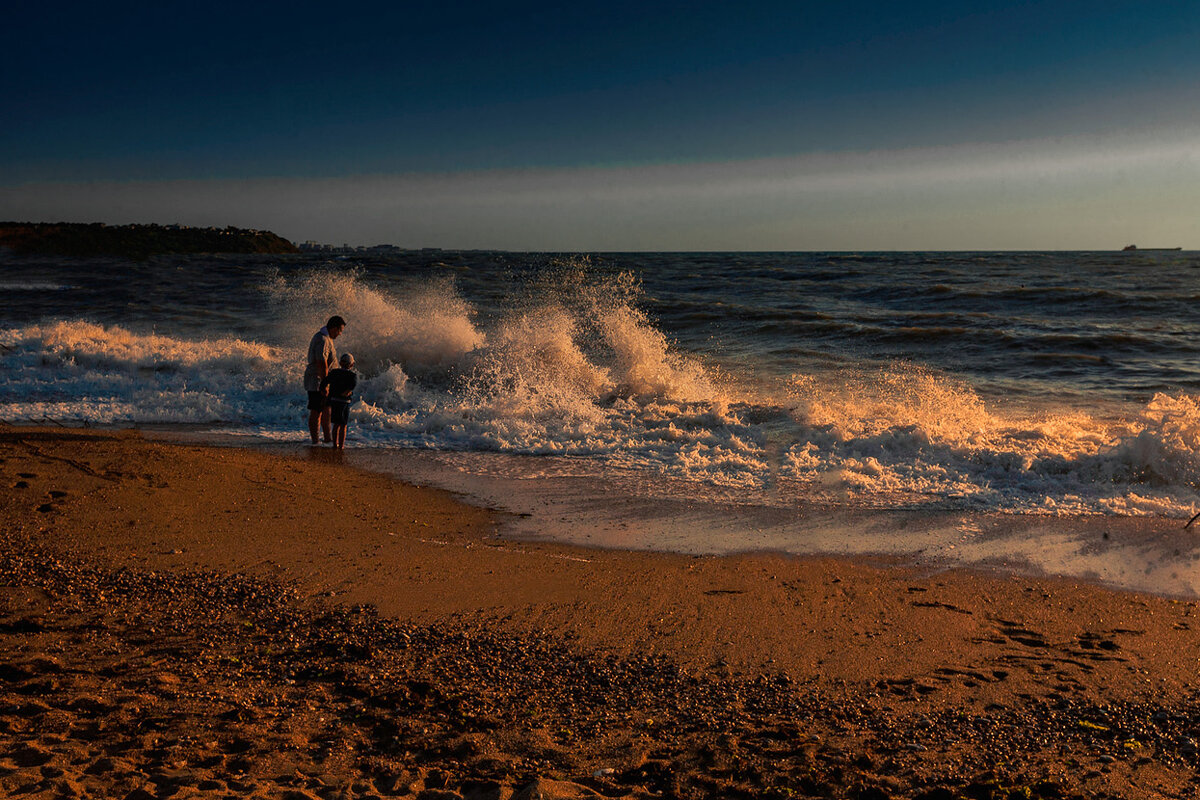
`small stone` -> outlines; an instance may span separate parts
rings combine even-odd
[[[60,659],[50,656],[39,656],[29,660],[26,664],[28,668],[42,674],[51,673],[56,674],[64,671],[64,666]]]
[[[591,800],[602,796],[590,788],[575,783],[538,778],[515,795],[512,800]]]
[[[113,706],[97,696],[82,695],[74,698],[67,704],[67,708],[80,713],[97,715],[107,713],[113,710]]]

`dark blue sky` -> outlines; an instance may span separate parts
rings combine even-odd
[[[228,3],[18,3],[8,10],[0,67],[9,122],[0,127],[0,180],[288,176],[737,159],[831,150],[887,148],[1076,134],[1192,119],[1193,110],[1177,98],[1195,99],[1200,70],[1200,2],[1132,2],[553,3],[238,4]]]
[[[697,180],[708,193],[706,233],[728,219],[732,194],[755,201],[758,212],[707,245],[816,247],[853,240],[853,231],[895,224],[896,247],[935,245],[955,214],[977,207],[968,227],[994,246],[1056,242],[1075,247],[1120,222],[1126,211],[1083,208],[1082,179],[1092,192],[1125,193],[1127,212],[1147,222],[1126,235],[1161,235],[1150,224],[1192,199],[1184,184],[1172,185],[1169,207],[1150,176],[1127,186],[1128,174],[1180,175],[1192,169],[1190,143],[1200,139],[1200,2],[847,2],[533,3],[14,3],[6,11],[0,71],[5,113],[0,129],[0,216],[136,220],[168,215],[256,226],[266,216],[296,239],[307,235],[484,246],[686,245],[695,234]],[[493,213],[532,191],[505,178],[484,186],[462,183],[463,173],[524,174],[529,171],[580,170],[579,218],[563,217],[555,239],[544,226],[516,236],[521,220]],[[207,207],[180,190],[115,206],[66,187],[83,182],[225,181],[231,192],[264,197],[262,180],[304,180],[272,200],[275,217],[256,209],[230,220],[226,202]],[[446,174],[439,211],[404,206],[408,228],[393,224],[400,185],[370,184],[380,203],[364,205],[335,225],[336,208],[314,215],[326,195],[313,179]],[[654,225],[672,235],[661,240],[633,230],[619,214],[638,193],[676,203]],[[936,148],[952,148],[957,177],[984,176],[986,197],[951,196],[929,176],[947,174]],[[797,234],[818,206],[812,186],[840,186],[842,216]],[[1057,238],[1033,231],[1056,209],[1093,227]],[[733,180],[739,163],[782,158],[785,186],[768,169],[750,167],[755,187]],[[996,224],[991,236],[983,220],[1035,205],[1037,215]],[[665,167],[653,186],[622,170]],[[1172,140],[1164,147],[1124,141],[1164,133]],[[1095,137],[1121,139],[1077,158]],[[1064,156],[1071,164],[1069,185],[1059,180]],[[1006,180],[1014,164],[1028,185]],[[835,169],[819,159],[847,154]],[[463,205],[487,190],[487,204]],[[429,227],[413,228],[426,210]],[[842,239],[817,236],[838,228]],[[924,216],[900,218],[918,206]]]

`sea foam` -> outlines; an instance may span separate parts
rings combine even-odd
[[[329,269],[269,278],[262,286],[262,340],[226,337],[190,338],[79,319],[56,320],[0,331],[0,416],[10,421],[52,419],[66,423],[112,424],[195,423],[282,439],[302,438],[306,410],[301,384],[305,347],[315,328],[334,312],[350,321],[336,347],[355,354],[361,374],[351,430],[354,444],[564,456],[576,459],[581,472],[653,476],[681,482],[697,493],[721,493],[785,507],[802,500],[890,508],[951,508],[1035,514],[1160,514],[1191,516],[1200,474],[1200,408],[1192,395],[1160,393],[1129,419],[1109,418],[1080,408],[1050,407],[1034,413],[983,401],[967,382],[921,365],[860,361],[833,371],[738,375],[676,345],[645,312],[640,285],[631,274],[595,275],[583,264],[565,264],[487,315],[462,298],[449,278],[385,288],[354,272]]]

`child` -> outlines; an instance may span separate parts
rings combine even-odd
[[[345,352],[339,359],[340,367],[330,371],[320,384],[320,390],[327,394],[329,406],[331,410],[331,420],[333,443],[337,449],[343,449],[347,430],[350,406],[353,401],[351,395],[357,381],[356,375],[353,371],[355,364],[353,356]]]

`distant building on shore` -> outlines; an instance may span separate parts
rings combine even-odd
[[[354,246],[344,243],[340,246],[309,240],[299,245],[299,249],[303,252],[314,253],[357,254],[372,254],[379,255],[396,254],[413,251],[411,249],[392,244],[379,244],[371,246]],[[442,248],[419,248],[423,252],[438,252]]]

